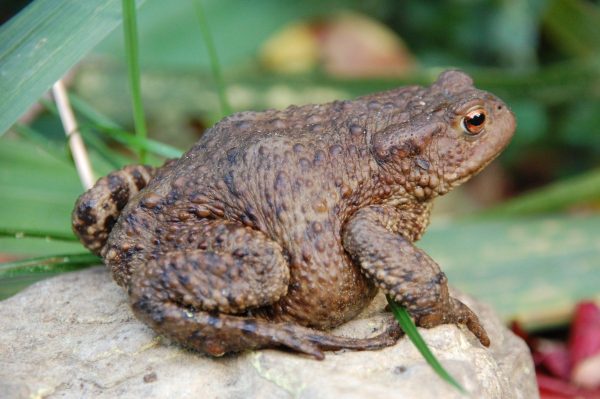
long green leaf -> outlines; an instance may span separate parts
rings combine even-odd
[[[87,0],[83,1],[61,0],[35,0],[16,16],[0,27],[0,63],[2,70],[0,77],[0,92],[3,98],[0,102],[0,136],[4,133],[51,85],[63,75],[121,22],[120,7],[120,0]],[[138,5],[145,1],[139,0]]]
[[[453,386],[462,393],[466,393],[466,391],[443,367],[431,351],[416,328],[407,311],[388,296],[386,296],[387,301],[395,317],[403,330],[427,362],[438,375],[444,380]]]
[[[90,104],[75,94],[70,93],[69,98],[74,108],[78,114],[80,114],[94,124],[102,126],[106,126],[113,129],[124,129],[120,125],[107,116],[103,114],[96,109]]]
[[[182,151],[166,144],[150,139],[134,135],[123,129],[116,123],[107,117],[95,110],[83,100],[73,95],[70,98],[76,111],[86,119],[90,120],[91,124],[80,123],[81,132],[92,147],[96,149],[102,157],[115,167],[119,167],[127,162],[127,159],[112,151],[101,142],[97,140],[92,131],[92,129],[123,144],[125,144],[137,150],[153,153],[160,156],[171,158],[176,158],[182,155]],[[58,110],[53,102],[42,99],[40,102],[52,113],[58,116]]]
[[[181,156],[183,152],[180,150],[166,144],[154,140],[132,135],[126,131],[121,129],[116,129],[105,126],[94,126],[97,130],[97,131],[106,135],[114,139],[135,149],[143,149],[146,151],[169,158],[177,158]],[[82,127],[86,128],[86,126],[82,126]]]
[[[45,256],[4,263],[0,264],[0,300],[10,296],[16,293],[22,289],[42,279],[54,276],[61,273],[79,270],[94,265],[100,264],[101,260],[96,256],[89,253],[79,253],[75,254]]]
[[[90,126],[83,125],[84,130],[88,127],[95,128],[98,132],[124,144],[128,145],[135,149],[142,147],[149,152],[161,156],[169,158],[177,158],[181,156],[183,152],[176,148],[164,143],[150,139],[144,139],[135,136],[126,131],[118,124],[106,116],[99,112],[84,100],[75,95],[71,95],[70,98],[76,111],[90,121],[92,125]]]
[[[600,215],[588,215],[584,217],[562,216],[511,217],[442,222],[435,218],[421,241],[416,244],[429,254],[440,266],[447,275],[451,285],[484,302],[491,304],[505,321],[517,319],[530,328],[553,326],[567,322],[576,303],[581,300],[592,299],[600,300],[600,266],[598,260],[600,256]]]
[[[102,261],[99,257],[90,253],[80,253],[78,254],[72,254],[45,256],[9,262],[0,263],[0,278],[7,278],[16,277],[27,274],[32,274],[42,272],[52,272],[76,270],[82,268],[92,265],[100,264]]]
[[[0,236],[9,237],[13,237],[17,239],[28,238],[42,238],[48,240],[68,241],[73,242],[77,242],[77,238],[71,233],[66,233],[58,231],[53,232],[49,231],[34,230],[28,229],[11,229],[0,226]]]
[[[3,138],[0,147],[0,205],[0,225],[6,229],[30,231],[34,230],[60,232],[71,235],[70,216],[76,198],[82,191],[76,172],[71,164],[65,161],[60,161],[22,140],[15,140]]]
[[[592,201],[600,201],[600,170],[594,170],[557,182],[507,201],[497,206],[487,210],[474,216],[496,217],[503,216],[529,215],[538,213],[558,211],[574,205]]]

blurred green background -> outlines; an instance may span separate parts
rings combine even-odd
[[[532,328],[565,322],[575,302],[583,298],[600,299],[600,6],[594,0],[459,0],[438,2],[378,0],[356,1],[208,0],[201,2],[221,65],[227,97],[234,111],[254,110],[352,97],[408,84],[430,84],[445,67],[461,68],[473,76],[478,87],[494,92],[509,104],[519,120],[516,136],[504,154],[471,182],[437,201],[432,225],[419,245],[439,261],[453,285],[493,305],[505,319],[517,318]],[[70,210],[82,189],[68,151],[62,126],[49,99],[41,99],[52,83],[64,74],[98,176],[136,160],[134,149],[141,144],[150,147],[155,165],[178,149],[186,149],[224,115],[196,8],[199,0],[139,1],[138,20],[143,101],[152,143],[130,142],[133,123],[121,23],[121,5],[119,0],[34,0],[12,19],[11,14],[26,2],[3,2],[0,36],[0,257],[5,261],[42,257],[30,263],[0,265],[0,298],[10,295],[37,279],[86,266],[96,260],[88,256],[69,256],[86,252],[70,234]]]

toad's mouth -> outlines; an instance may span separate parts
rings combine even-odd
[[[458,170],[447,176],[445,176],[445,181],[449,186],[448,191],[466,182],[479,173],[484,169],[500,155],[500,151],[485,161],[473,164],[473,166],[469,167],[464,166],[458,169]]]

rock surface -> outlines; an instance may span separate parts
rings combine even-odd
[[[184,350],[157,337],[150,329],[134,318],[128,306],[125,293],[113,282],[104,268],[99,267],[43,281],[0,303],[0,398],[164,398],[259,398],[459,398],[463,396],[436,376],[407,338],[402,338],[395,346],[375,352],[328,352],[323,362],[299,355],[273,350],[264,350],[214,359]],[[490,309],[465,298],[461,298],[478,313],[492,340],[492,347],[486,350],[464,327],[442,326],[421,332],[435,354],[451,374],[476,398],[538,398],[532,362],[524,343],[505,328]],[[382,312],[385,300],[380,295],[359,318],[337,329],[338,334],[365,337],[381,327],[386,316]]]

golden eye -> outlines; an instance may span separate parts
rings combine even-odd
[[[486,119],[486,113],[484,109],[478,108],[467,113],[463,118],[461,123],[463,130],[467,133],[471,135],[476,135],[480,133],[484,130]]]

